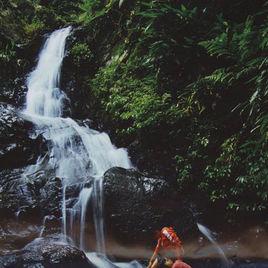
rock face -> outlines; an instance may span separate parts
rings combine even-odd
[[[49,237],[45,238],[38,238],[23,248],[22,250],[14,252],[8,255],[0,256],[0,268],[11,268],[34,267],[47,268],[45,267],[54,268],[70,268],[74,267],[89,268],[96,268],[93,264],[89,262],[84,253],[75,247],[59,241],[57,237]]]
[[[45,29],[41,32],[30,40],[25,39],[24,37],[20,36],[19,40],[13,40],[14,44],[12,56],[8,61],[3,60],[5,53],[1,59],[0,80],[0,102],[3,102],[14,105],[16,107],[21,107],[24,103],[27,90],[25,80],[26,75],[30,72],[33,66],[33,63],[38,54],[40,47],[44,40],[44,35],[46,30]],[[3,35],[1,35],[1,43],[0,45],[2,50],[11,40],[5,34]],[[7,48],[7,53],[10,48]]]
[[[194,220],[188,207],[184,205],[172,188],[165,180],[158,178],[149,178],[133,169],[128,170],[121,168],[111,168],[105,173],[103,189],[104,195],[104,205],[105,221],[109,223],[108,236],[110,232],[115,238],[120,240],[125,243],[142,241],[146,240],[153,241],[156,231],[165,226],[172,226],[183,236],[186,232],[189,233],[195,229]]]
[[[46,215],[59,215],[60,208],[60,204],[62,196],[61,179],[50,176],[48,172],[42,171],[27,178],[22,178],[23,169],[15,169],[13,170],[6,170],[0,171],[0,217],[5,214],[5,217],[17,215],[18,219],[23,220],[41,219]]]
[[[32,128],[32,124],[24,120],[20,117],[15,109],[11,105],[0,103],[0,137],[1,141],[0,148],[0,170],[11,168],[20,168],[29,164],[34,163],[44,147],[43,146],[44,144],[41,137],[37,137],[36,139],[29,138],[29,132]]]
[[[0,103],[0,137],[1,141],[0,148],[0,215],[7,216],[16,213],[20,217],[26,214],[31,215],[47,215],[47,213],[56,213],[59,208],[59,203],[61,196],[61,183],[59,179],[53,177],[48,171],[44,170],[36,172],[33,175],[26,178],[21,177],[27,166],[36,163],[38,157],[46,153],[47,148],[42,137],[30,138],[29,133],[33,130],[33,125],[19,116],[15,108],[9,104]]]
[[[14,79],[8,79],[5,77],[0,83],[1,87],[0,100],[1,101],[15,105],[17,107],[21,106],[25,97],[26,93],[26,88],[24,84],[25,83],[24,79],[18,77]]]

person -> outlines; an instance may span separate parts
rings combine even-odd
[[[153,254],[149,262],[148,268],[190,268],[192,267],[182,261],[181,257],[184,252],[183,246],[181,241],[172,227],[164,227],[161,231]]]

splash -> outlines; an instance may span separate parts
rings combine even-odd
[[[208,228],[203,225],[199,223],[197,223],[198,228],[201,233],[212,243],[217,251],[223,262],[223,267],[229,267],[230,265],[228,260],[224,252],[220,246],[218,244],[212,233]]]

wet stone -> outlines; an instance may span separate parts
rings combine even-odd
[[[85,254],[81,251],[75,247],[67,244],[58,239],[61,237],[54,237],[38,238],[34,240],[23,248],[22,250],[13,252],[0,257],[0,267],[3,268],[43,267],[54,268],[70,268],[74,267],[89,268],[96,268],[87,258]]]

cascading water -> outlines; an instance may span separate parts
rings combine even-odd
[[[63,58],[64,58],[65,44],[66,39],[70,32],[71,28],[69,27],[64,29],[53,32],[48,39],[45,44],[39,56],[39,60],[37,66],[34,71],[30,74],[27,80],[27,84],[28,90],[26,98],[26,113],[37,115],[53,117],[57,117],[62,115],[63,100],[67,97],[58,87],[59,84],[61,67]]]
[[[86,126],[81,126],[71,118],[62,118],[63,113],[64,103],[69,100],[66,95],[59,87],[61,67],[65,52],[65,45],[66,39],[70,33],[72,27],[68,27],[53,32],[46,41],[40,53],[37,66],[29,75],[27,81],[28,92],[26,98],[26,107],[23,113],[24,117],[33,122],[36,127],[36,135],[42,135],[47,140],[49,149],[49,157],[44,158],[40,158],[36,164],[32,166],[25,172],[25,176],[45,168],[53,171],[55,176],[62,178],[63,188],[62,214],[63,230],[63,234],[72,236],[72,228],[78,217],[80,225],[79,246],[86,251],[85,238],[85,231],[86,211],[89,200],[92,200],[97,244],[98,251],[105,252],[103,215],[102,192],[102,177],[105,171],[110,168],[116,166],[127,168],[132,167],[126,149],[117,149],[111,142],[107,134],[101,133]],[[67,187],[75,184],[81,185],[80,194],[74,205],[70,206],[66,196]],[[93,182],[89,186],[85,186],[89,177]]]
[[[98,234],[99,238],[97,241],[97,251],[100,252],[105,252],[105,248],[104,225],[104,221],[102,215],[103,215],[103,211],[102,192],[102,185],[103,187],[102,181],[102,177],[100,177],[94,180],[93,189],[93,193],[95,198],[93,200],[93,212],[95,229],[95,233]]]

